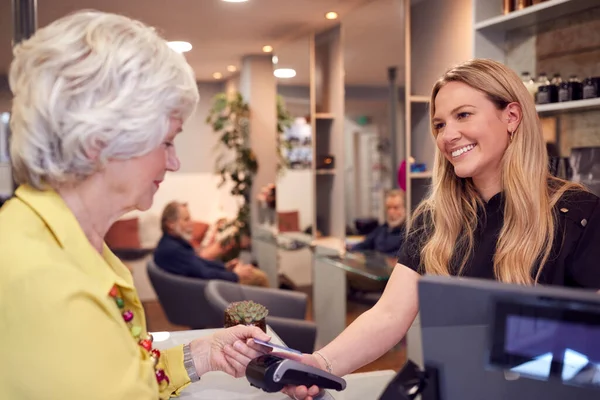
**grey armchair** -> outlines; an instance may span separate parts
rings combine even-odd
[[[152,258],[147,265],[147,273],[154,289],[169,321],[174,324],[188,326],[192,329],[201,329],[222,327],[222,313],[219,317],[213,313],[213,309],[208,303],[205,296],[205,287],[209,281],[201,279],[176,275],[165,271],[157,266]]]
[[[205,288],[206,298],[215,313],[224,318],[224,311],[231,302],[246,300],[252,300],[265,306],[269,311],[267,318],[267,323],[288,346],[306,353],[313,353],[316,336],[316,326],[313,322],[305,320],[307,300],[307,295],[303,293],[288,291],[247,286],[225,281],[211,280]]]

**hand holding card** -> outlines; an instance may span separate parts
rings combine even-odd
[[[272,348],[272,349],[284,352],[287,352],[295,354],[302,355],[302,352],[299,351],[294,349],[279,345],[269,342],[265,342],[261,340],[255,338],[251,339],[256,343],[264,346]]]

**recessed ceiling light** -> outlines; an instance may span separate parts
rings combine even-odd
[[[274,76],[278,78],[284,78],[282,79],[292,78],[296,76],[296,72],[294,69],[288,68],[279,68],[274,71]]]
[[[336,12],[330,11],[325,14],[325,18],[330,20],[334,20],[338,18],[338,14]]]
[[[171,42],[167,42],[168,46],[175,51],[181,53],[187,52],[191,50],[192,49],[192,45],[188,42],[182,41],[169,41]]]
[[[269,53],[273,51],[273,47],[269,45],[265,45],[264,47],[263,45],[262,51],[266,53]]]
[[[272,62],[274,65],[278,64],[278,56],[274,55],[272,58]]]
[[[243,2],[247,2],[249,0],[221,0],[225,2],[239,3]]]
[[[222,78],[222,74],[218,72],[214,72],[216,73],[213,73],[213,78],[216,79],[220,79]]]
[[[235,72],[237,70],[236,66],[232,65],[229,65],[227,68],[228,71],[231,72]]]

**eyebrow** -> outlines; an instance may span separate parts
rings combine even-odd
[[[451,115],[458,111],[460,109],[464,107],[476,107],[470,104],[464,104],[454,108],[450,113]],[[432,117],[432,122],[440,121],[441,119],[438,117],[434,117],[433,119]]]

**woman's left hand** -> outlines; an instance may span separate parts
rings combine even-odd
[[[256,327],[238,325],[234,327],[221,330],[207,338],[200,338],[195,340],[190,343],[190,348],[199,377],[205,373],[211,371],[222,371],[237,378],[244,376],[246,367],[251,360],[271,351],[271,349],[253,342],[252,338],[258,339],[269,342],[271,338],[260,329]]]

